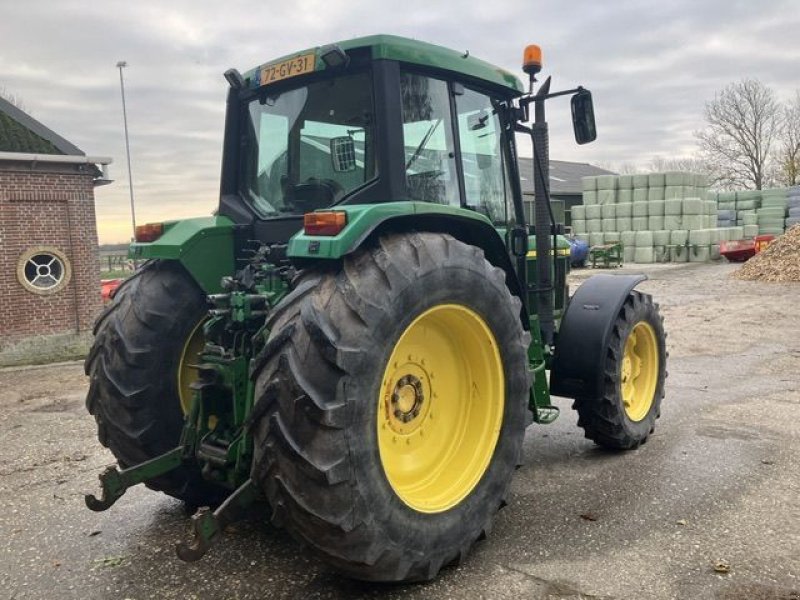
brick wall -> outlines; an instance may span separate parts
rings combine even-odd
[[[61,164],[0,163],[0,346],[31,336],[86,331],[90,328],[101,307],[97,237],[92,176],[84,166]],[[20,257],[29,249],[36,246],[48,246],[60,251],[70,263],[72,274],[67,286],[49,295],[39,295],[28,290],[17,279],[17,267]]]

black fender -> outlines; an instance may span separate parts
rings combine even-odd
[[[571,298],[560,324],[550,376],[550,394],[558,396],[572,398],[596,398],[602,393],[603,363],[614,323],[624,303],[635,286],[648,278],[644,275],[629,275],[619,276],[603,274],[590,277],[582,284]]]

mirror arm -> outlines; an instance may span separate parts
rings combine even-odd
[[[540,100],[545,100],[557,97],[578,93],[586,89],[582,86],[578,86],[577,88],[556,92],[533,95],[529,94],[519,98],[519,103],[521,107],[526,107],[530,104]]]

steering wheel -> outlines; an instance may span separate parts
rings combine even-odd
[[[344,195],[345,191],[342,185],[338,182],[332,179],[321,179],[312,177],[303,182],[290,187],[287,191],[287,198],[290,204],[297,209],[304,211],[309,211],[330,206],[336,202]]]

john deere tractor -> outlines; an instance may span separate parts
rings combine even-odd
[[[622,450],[639,447],[653,430],[663,395],[666,358],[662,317],[650,296],[634,289],[644,277],[599,275],[588,279],[570,296],[567,284],[569,248],[550,212],[546,100],[569,94],[577,143],[596,138],[591,93],[582,87],[551,93],[549,78],[540,85],[541,51],[528,46],[523,64],[530,83],[468,54],[404,38],[378,35],[305,50],[246,71],[227,70],[228,91],[219,206],[214,216],[140,226],[129,253],[144,265],[122,285],[95,327],[96,342],[85,364],[91,383],[86,404],[98,423],[99,439],[120,462],[101,475],[102,496],[86,496],[89,509],[106,510],[131,486],[141,482],[196,507],[193,541],[177,545],[183,560],[198,560],[227,524],[253,504],[342,573],[369,581],[431,580],[443,566],[462,560],[505,502],[529,423],[549,424],[559,415],[550,395],[572,398],[586,436],[603,447]],[[535,219],[526,223],[514,134],[531,136],[534,150]]]

